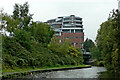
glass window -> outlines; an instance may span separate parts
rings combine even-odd
[[[84,37],[80,36],[80,40],[81,39]]]
[[[71,33],[74,33],[74,30],[72,28]]]
[[[78,33],[83,32],[83,30],[81,29],[76,29],[75,32]]]
[[[69,22],[65,22],[62,24],[69,24]]]
[[[75,26],[63,26],[63,28],[73,28]]]
[[[75,44],[78,45],[78,43]]]
[[[75,38],[78,39],[78,37]]]
[[[71,44],[74,45],[74,43]]]
[[[73,37],[72,35],[71,39],[75,38]]]
[[[82,45],[82,43],[79,44]]]
[[[52,28],[57,28],[59,26],[56,24],[51,25],[54,27]]]
[[[83,28],[81,25],[76,25],[76,27]]]
[[[76,22],[78,24],[82,24],[80,22]]]
[[[64,34],[65,33],[69,33],[71,31],[68,29],[64,29],[66,30],[62,30]]]
[[[80,29],[76,29],[75,31],[76,33],[80,33],[82,31]]]
[[[83,20],[80,18],[76,18],[76,20]]]
[[[64,20],[69,20],[69,18],[64,18]]]
[[[83,30],[80,31],[83,32]]]
[[[62,22],[62,20],[58,20],[60,21],[56,21],[58,22]]]

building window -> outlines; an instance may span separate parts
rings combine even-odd
[[[78,24],[82,24],[80,22],[76,22]]]
[[[69,18],[64,18],[64,20],[69,20]]]
[[[69,24],[69,22],[63,22],[63,24]]]
[[[72,35],[71,39],[75,38],[73,37]]]
[[[64,34],[65,33],[70,33],[70,30],[68,29],[64,29],[66,30],[62,30]]]
[[[76,18],[76,20],[83,20],[80,18]]]
[[[74,33],[74,30],[72,28],[71,33]]]
[[[83,30],[80,31],[83,32]]]
[[[81,31],[78,29],[74,31],[77,33],[79,33]]]
[[[75,38],[78,39],[78,37]]]
[[[79,44],[82,46],[82,43]]]
[[[77,29],[74,31],[77,33],[83,32],[83,30]]]
[[[71,44],[74,45],[74,43]]]
[[[80,36],[80,40],[81,39],[84,37]]]
[[[83,28],[81,25],[76,25],[76,27]]]
[[[78,43],[75,44],[78,45]]]
[[[73,28],[75,26],[63,26],[63,28]]]

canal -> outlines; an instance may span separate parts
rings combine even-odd
[[[77,69],[67,70],[59,71],[45,72],[41,73],[33,74],[26,76],[26,78],[98,78],[100,74],[98,73],[103,72],[105,72],[107,70],[103,67],[96,67],[94,66],[90,68]]]

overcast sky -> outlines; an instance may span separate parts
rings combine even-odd
[[[118,4],[117,0],[4,0],[0,0],[0,8],[4,8],[4,12],[9,13],[7,14],[12,14],[13,10],[13,7],[15,3],[23,4],[24,3],[27,1],[28,1],[28,2],[30,6],[30,13],[33,14],[34,14],[33,19],[35,21],[40,21],[44,22],[50,19],[52,19],[56,18],[60,16],[64,16],[75,15],[80,17],[83,18],[83,24],[85,35],[85,39],[88,38],[92,39],[93,41],[95,40],[97,35],[97,31],[100,27],[100,24],[105,21],[106,21],[109,15],[110,11],[114,10],[112,9],[116,9],[118,8]]]

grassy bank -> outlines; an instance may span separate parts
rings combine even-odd
[[[17,67],[13,69],[9,69],[3,70],[3,74],[2,78],[5,79],[17,78],[21,78],[21,77],[33,74],[35,74],[43,72],[55,71],[64,70],[74,69],[87,68],[92,66],[90,65],[75,65],[77,66],[69,65],[63,65],[65,66],[53,67],[49,67],[35,68],[30,67],[26,68],[17,68]]]
[[[90,65],[86,65],[82,64],[84,65],[75,65],[77,66],[70,65],[66,65],[53,67],[52,66],[50,67],[44,67],[40,68],[32,67],[20,68],[16,67],[13,69],[4,69],[3,71],[3,75],[5,73],[9,73],[14,72],[12,73],[17,72],[22,72],[33,71],[47,69],[55,69],[62,68],[66,68],[79,67],[90,67]]]

